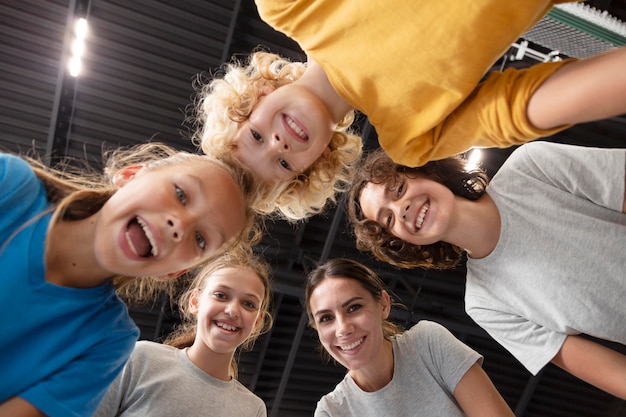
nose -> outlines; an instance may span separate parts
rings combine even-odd
[[[177,242],[181,241],[184,236],[184,231],[182,226],[182,222],[177,218],[172,216],[173,217],[168,218],[167,222],[168,230],[169,235],[173,238],[173,240]]]
[[[353,333],[354,329],[354,328],[351,322],[347,319],[343,317],[337,317],[336,320],[337,326],[337,330],[336,335],[339,337],[343,337],[348,336]]]
[[[410,208],[410,204],[408,204],[402,201],[398,201],[393,203],[393,206],[392,210],[394,213],[395,217],[399,219],[406,220],[407,215]]]
[[[197,216],[193,213],[188,211],[179,210],[178,212],[170,214],[167,220],[167,232],[172,238],[175,242],[179,242],[183,240],[186,234],[186,231],[190,229],[193,225]]]
[[[229,316],[233,318],[235,318],[239,317],[239,303],[235,300],[230,301],[232,302],[227,303],[227,304],[224,311]]]
[[[281,138],[278,134],[279,133],[275,133],[272,135],[272,139],[271,141],[272,147],[276,149],[276,151],[280,153],[285,152],[290,150],[290,145],[286,139],[284,138],[286,137]]]

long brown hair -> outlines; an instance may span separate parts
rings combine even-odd
[[[383,228],[375,221],[366,219],[361,209],[360,199],[364,188],[368,183],[384,185],[391,189],[395,189],[404,177],[411,178],[426,178],[445,185],[456,195],[472,200],[477,200],[485,193],[488,182],[486,172],[479,168],[468,171],[466,160],[458,156],[430,162],[421,167],[411,168],[394,163],[389,156],[380,149],[372,152],[361,162],[347,200],[347,209],[349,220],[352,225],[356,239],[356,245],[359,250],[370,252],[379,260],[402,268],[423,267],[440,269],[453,268],[459,263],[463,251],[460,247],[442,241],[427,245],[415,245],[397,238]]]
[[[341,278],[347,278],[357,281],[363,288],[369,292],[376,301],[381,301],[383,296],[383,292],[386,291],[385,285],[381,278],[370,269],[358,262],[347,258],[334,258],[319,266],[309,273],[306,280],[305,289],[305,306],[307,313],[310,327],[315,328],[313,313],[311,309],[310,301],[312,293],[318,285],[326,279]],[[387,319],[382,322],[383,335],[385,339],[389,340],[394,336],[405,331],[402,327]],[[321,351],[325,359],[331,359],[329,354],[322,347]],[[401,305],[391,300],[393,306],[399,306]]]

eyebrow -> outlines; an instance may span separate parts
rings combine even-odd
[[[350,304],[357,300],[363,300],[363,297],[357,296],[356,296],[347,300],[341,304],[341,307],[344,308]],[[322,309],[314,313],[314,316],[318,316],[318,315],[327,313],[332,311],[329,309]]]
[[[223,290],[234,291],[235,289],[226,285],[220,284],[215,287],[214,290]],[[259,302],[261,302],[262,298],[257,295],[258,294],[252,293],[244,293],[244,296],[253,298]]]

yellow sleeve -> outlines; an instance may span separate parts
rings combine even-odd
[[[526,112],[528,101],[537,88],[550,76],[563,65],[573,60],[538,64],[526,69],[508,69],[503,72],[494,72],[472,92],[470,96],[437,126],[419,137],[405,142],[403,149],[390,141],[382,146],[395,162],[410,166],[420,166],[431,160],[442,159],[465,151],[472,147],[498,147],[503,148],[524,143],[542,137],[549,136],[570,126],[564,126],[548,130],[535,129],[528,120]]]

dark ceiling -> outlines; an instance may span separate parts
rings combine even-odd
[[[296,59],[305,59],[296,44],[260,22],[252,0],[154,0],[103,0],[81,1],[55,0],[6,0],[0,3],[0,149],[16,152],[28,151],[85,158],[97,166],[103,147],[124,146],[155,139],[185,150],[195,150],[185,135],[185,111],[193,92],[192,83],[198,73],[210,73],[235,54],[246,54],[258,45]],[[341,209],[329,207],[326,213],[294,226],[283,222],[270,223],[262,245],[258,247],[274,267],[274,299],[275,327],[258,341],[254,350],[241,356],[240,379],[267,402],[269,416],[312,416],[316,401],[335,386],[345,373],[342,368],[321,362],[315,333],[307,327],[301,306],[303,276],[320,261],[341,256],[358,259],[378,272],[408,309],[396,312],[395,318],[407,327],[424,318],[439,321],[459,338],[485,356],[484,368],[511,407],[521,416],[626,416],[626,403],[569,376],[550,364],[535,378],[464,314],[464,266],[451,271],[396,270],[356,251]],[[626,117],[576,126],[547,140],[590,146],[625,147]],[[65,70],[71,23],[76,15],[87,16],[90,28],[83,76],[70,78]],[[142,330],[141,339],[155,339],[167,332],[176,321],[176,313],[157,307],[132,308],[131,313]],[[588,3],[626,22],[625,0],[603,0]],[[492,176],[513,149],[487,151],[484,164]],[[359,122],[366,148],[378,147],[374,131],[363,117]],[[513,51],[496,65],[528,65],[537,61],[528,58],[511,62]],[[623,345],[614,348],[626,351]]]

